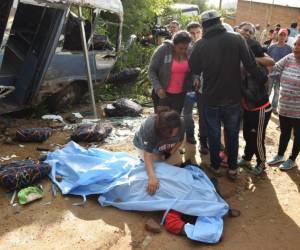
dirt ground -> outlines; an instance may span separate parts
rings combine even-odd
[[[63,196],[59,194],[54,198],[49,191],[51,183],[46,179],[41,182],[46,194],[43,199],[22,207],[18,213],[14,213],[10,205],[11,194],[0,188],[0,249],[118,249],[227,249],[232,250],[251,249],[299,249],[300,243],[300,172],[299,167],[287,172],[282,172],[275,168],[268,168],[267,175],[262,178],[255,178],[245,171],[241,172],[239,180],[235,183],[231,183],[224,177],[219,178],[221,191],[229,204],[233,207],[241,210],[242,214],[239,218],[225,218],[223,239],[221,243],[214,245],[202,244],[190,241],[186,237],[172,235],[164,230],[159,234],[153,234],[145,230],[144,226],[148,218],[153,218],[159,223],[162,213],[125,212],[112,207],[101,207],[97,202],[96,197],[91,197],[85,205],[80,207],[71,205],[81,200],[77,197]],[[22,146],[17,145],[1,144],[0,157],[16,154],[18,160],[30,157],[37,160],[40,156],[40,152],[36,150],[37,146],[53,148],[58,144],[63,145],[69,140],[70,132],[58,128],[50,139],[40,144],[29,143]],[[267,154],[268,160],[277,149],[279,136],[277,116],[273,116],[267,130]],[[37,119],[11,119],[9,133],[13,133],[17,127],[29,127],[46,125],[44,121]],[[120,143],[113,145],[104,144],[100,147],[114,151],[121,151],[134,152],[130,137]],[[208,163],[208,157],[200,158],[197,152],[197,162],[204,166]],[[247,182],[249,178],[253,179],[254,185],[250,191]],[[241,133],[240,135],[240,155],[244,145]],[[298,166],[300,166],[300,157],[298,157]]]

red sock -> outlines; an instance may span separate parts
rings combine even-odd
[[[181,219],[182,214],[176,211],[172,210],[170,210],[166,217],[165,223],[164,227],[165,225],[166,230],[174,234],[181,234],[182,231],[185,224],[185,222]]]

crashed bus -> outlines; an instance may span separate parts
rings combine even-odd
[[[60,108],[79,99],[88,88],[88,81],[91,77],[93,85],[104,81],[110,72],[117,58],[117,53],[120,49],[123,18],[123,8],[120,0],[7,0],[0,3],[0,114],[16,111],[47,101],[50,107],[54,109]],[[87,63],[90,68],[87,73]]]

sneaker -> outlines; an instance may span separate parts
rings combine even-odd
[[[269,165],[273,165],[284,162],[284,156],[276,155],[272,158],[273,159],[267,162],[268,164]]]
[[[288,159],[279,166],[279,169],[284,171],[285,170],[289,170],[295,167],[296,166],[296,162],[290,159]]]
[[[242,159],[239,160],[237,164],[238,166],[244,168],[251,169],[252,165],[251,167],[251,162],[246,160],[242,158]]]
[[[266,168],[259,165],[257,165],[253,168],[252,172],[256,175],[258,176],[265,172],[265,170]]]

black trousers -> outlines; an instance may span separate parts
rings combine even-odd
[[[281,132],[280,137],[279,145],[278,154],[279,155],[283,156],[287,148],[291,136],[292,128],[294,132],[294,140],[293,145],[292,152],[289,158],[293,161],[295,161],[299,153],[300,149],[300,119],[298,118],[292,118],[279,115],[280,127]]]
[[[245,140],[246,144],[244,151],[243,159],[249,161],[250,161],[255,153],[256,156],[258,166],[264,167],[266,162],[265,137],[265,131],[271,116],[271,110],[272,112],[271,105],[267,107],[257,111],[249,111],[245,110],[243,117],[243,136]]]
[[[180,114],[181,114],[184,104],[184,103],[186,92],[184,92],[177,94],[166,93],[166,97],[164,98],[159,98],[159,96],[154,92],[156,91],[152,90],[152,94],[151,96],[153,101],[154,107],[154,112],[157,113],[157,108],[160,106],[167,106],[171,109],[176,111]]]

